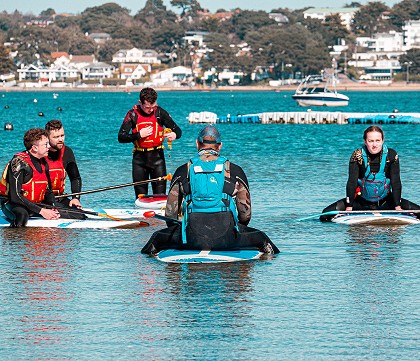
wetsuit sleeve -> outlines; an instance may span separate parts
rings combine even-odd
[[[9,192],[9,197],[11,202],[26,207],[29,211],[37,213],[41,212],[41,207],[30,201],[24,197],[21,193],[22,188],[22,184],[26,183],[32,179],[33,175],[33,171],[30,165],[18,156],[12,159],[10,163],[8,174]]]
[[[230,177],[236,181],[235,188],[233,195],[235,197],[236,205],[238,212],[238,219],[240,224],[246,225],[250,222],[252,213],[250,193],[248,181],[246,176],[242,168],[232,163],[231,162]]]
[[[400,177],[400,166],[399,159],[398,155],[396,151],[392,149],[388,149],[388,158],[390,162],[387,171],[387,176],[390,180],[392,189],[392,195],[395,206],[401,206],[402,185]]]
[[[118,142],[121,143],[130,143],[140,138],[140,133],[132,133],[132,129],[135,129],[136,123],[136,115],[133,109],[129,110],[131,111],[128,111],[124,119],[119,131],[118,136]]]
[[[158,107],[156,114],[157,117],[160,122],[160,124],[167,128],[170,128],[176,135],[176,139],[178,139],[182,136],[182,132],[181,128],[177,125],[167,111],[162,108]]]
[[[346,206],[353,206],[355,192],[358,185],[359,174],[363,166],[363,162],[362,153],[361,149],[356,149],[353,153],[350,159],[349,166],[349,172],[348,179],[346,187]]]
[[[185,192],[184,191],[183,186],[187,179],[187,173],[188,169],[187,164],[185,164],[178,168],[175,172],[172,179],[169,191],[168,196],[167,202],[165,210],[165,216],[172,218],[177,219],[180,213]],[[168,227],[173,224],[167,223]]]
[[[76,193],[81,192],[82,188],[82,181],[76,161],[74,154],[71,148],[66,146],[65,151],[63,157],[63,161],[64,167],[69,178],[71,186],[71,193]],[[80,195],[76,196],[71,197],[80,199]]]

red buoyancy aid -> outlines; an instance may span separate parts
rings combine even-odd
[[[15,157],[18,156],[24,160],[32,168],[33,172],[33,177],[26,183],[22,185],[21,193],[24,197],[30,201],[35,202],[42,202],[44,198],[48,185],[48,179],[46,173],[45,165],[41,163],[42,171],[41,173],[37,171],[31,160],[30,155],[26,152],[20,152],[15,154]],[[0,182],[0,194],[8,195],[8,187],[6,179],[9,163],[8,163],[3,173],[2,178]]]
[[[63,161],[63,157],[65,149],[64,144],[63,147],[60,151],[59,150],[60,154],[57,160],[51,160],[50,158],[46,157],[49,166],[49,170],[51,182],[51,185],[54,195],[60,195],[64,193],[65,187],[66,172],[64,166]]]
[[[149,136],[145,138],[140,138],[134,142],[134,150],[142,150],[146,148],[150,148],[160,146],[162,145],[164,139],[163,135],[164,129],[158,122],[156,117],[156,113],[150,116],[146,117],[141,115],[137,107],[134,107],[133,109],[137,116],[137,120],[136,127],[133,131],[133,133],[140,132],[140,130],[145,128],[149,126],[153,126],[153,133]]]

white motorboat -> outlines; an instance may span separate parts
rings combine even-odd
[[[303,79],[292,98],[295,99],[299,106],[348,106],[349,99],[346,95],[338,93],[335,88],[335,76],[333,75],[321,74],[323,75],[310,75]]]

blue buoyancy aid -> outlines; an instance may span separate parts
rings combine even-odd
[[[363,179],[359,179],[358,182],[361,187],[361,193],[362,197],[368,201],[372,202],[376,202],[384,198],[389,194],[391,190],[390,179],[386,178],[385,172],[385,168],[388,151],[387,147],[384,143],[382,151],[382,156],[379,170],[375,175],[371,171],[366,148],[364,145],[362,148],[362,155],[363,159],[366,169]]]
[[[193,212],[210,213],[231,211],[235,222],[235,227],[239,232],[236,204],[231,195],[224,192],[225,178],[225,164],[227,159],[221,156],[213,161],[204,161],[199,157],[195,157],[190,160],[190,164],[188,174],[190,188],[189,192],[185,197],[182,208],[183,212],[182,229],[182,238],[184,245],[186,242],[186,229],[188,222],[188,215]]]

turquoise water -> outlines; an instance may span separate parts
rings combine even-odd
[[[298,223],[296,219],[321,212],[324,207],[344,195],[348,160],[352,152],[361,142],[364,125],[299,125],[221,124],[224,155],[244,168],[250,181],[253,209],[251,225],[265,231],[282,252],[271,259],[247,263],[211,265],[167,265],[139,253],[152,233],[164,225],[155,220],[151,227],[131,230],[0,229],[0,304],[0,359],[5,360],[226,360],[415,360],[420,353],[419,340],[419,227],[352,227],[309,220]],[[60,93],[56,100],[51,93],[0,93],[0,122],[12,121],[14,131],[0,131],[1,146],[0,163],[5,164],[15,152],[23,149],[22,136],[29,127],[42,126],[50,119],[59,118],[65,124],[67,142],[75,152],[86,190],[131,182],[131,145],[117,143],[117,133],[125,113],[137,100],[138,93]],[[168,110],[183,130],[183,137],[174,143],[167,162],[170,173],[195,153],[194,139],[202,125],[189,125],[185,119],[192,111],[211,111],[221,114],[300,110],[287,92],[160,92],[159,104]],[[404,197],[420,204],[419,179],[420,125],[384,125],[386,142],[400,154]],[[356,112],[419,112],[420,92],[349,92],[350,106],[336,110]],[[129,208],[133,206],[133,189],[129,187],[84,196],[81,201],[87,208]]]

